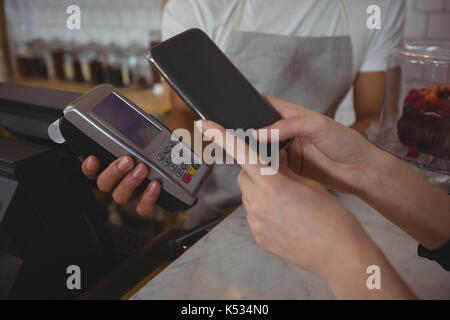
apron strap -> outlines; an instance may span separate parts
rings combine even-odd
[[[246,0],[240,0],[238,6],[238,13],[236,18],[235,23],[232,30],[235,30],[233,31],[239,30],[242,22],[243,13],[245,6]]]
[[[345,26],[346,34],[349,35],[349,25],[347,13],[343,0],[339,0],[340,9],[342,16],[343,17]]]

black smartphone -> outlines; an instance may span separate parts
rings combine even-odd
[[[150,50],[149,60],[185,102],[191,108],[203,119],[212,120],[222,125],[227,129],[258,129],[272,124],[282,118],[278,114],[212,40],[202,31],[198,29],[190,29],[162,42]],[[288,142],[280,143],[281,148]]]

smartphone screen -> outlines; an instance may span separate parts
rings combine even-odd
[[[257,129],[270,125],[280,119],[279,114],[263,99],[261,95],[207,35],[199,29],[191,29],[163,42],[151,50],[150,59],[163,76],[180,96],[201,118],[211,120],[221,124],[227,129],[241,129],[246,130],[250,128]]]

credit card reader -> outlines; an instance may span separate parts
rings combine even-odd
[[[101,171],[113,161],[119,157],[127,155],[131,157],[138,163],[145,163],[149,168],[149,174],[144,184],[155,179],[160,181],[162,188],[157,204],[169,211],[185,210],[195,203],[198,191],[208,172],[206,165],[201,163],[199,158],[167,128],[155,118],[143,110],[113,87],[109,85],[100,85],[75,100],[64,109],[63,116],[49,126],[48,131],[50,138],[57,143],[67,143],[70,149],[82,159],[86,158],[91,155],[97,156],[101,163]]]

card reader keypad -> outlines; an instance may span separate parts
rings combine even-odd
[[[190,165],[188,164],[182,163],[179,165],[173,163],[172,154],[172,148],[180,142],[171,140],[162,150],[156,157],[158,161],[162,161],[162,164],[166,167],[168,167],[169,171],[173,173],[176,177],[181,179],[184,183],[190,183],[193,176],[195,176],[196,172],[200,165],[192,156]],[[180,151],[180,158],[182,155],[183,150]]]

